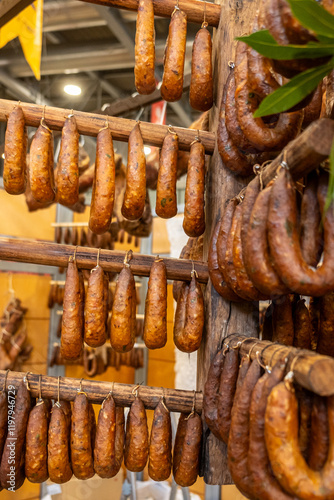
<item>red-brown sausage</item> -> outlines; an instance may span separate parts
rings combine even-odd
[[[14,195],[21,194],[25,192],[27,180],[26,170],[27,138],[27,132],[23,112],[21,106],[15,106],[8,116],[7,127],[5,137],[4,153],[5,155],[3,177],[4,187],[7,193]]]
[[[189,487],[195,483],[199,472],[199,465],[202,435],[202,422],[200,417],[197,413],[193,412],[189,416],[182,419],[180,430],[176,435],[173,462],[173,474],[175,482],[182,487]]]
[[[41,124],[38,128],[31,143],[29,163],[29,178],[31,193],[35,200],[41,203],[53,202],[55,195],[53,161],[53,135],[51,130],[45,125]]]
[[[177,212],[177,201],[176,192],[177,170],[178,144],[178,136],[173,133],[168,133],[164,139],[160,155],[160,159],[158,176],[156,198],[156,212],[159,217],[164,218],[170,218],[175,216]]]
[[[308,265],[316,267],[319,261],[322,251],[321,214],[317,198],[318,176],[317,172],[312,172],[307,176],[307,180],[302,199],[301,208],[301,212],[300,245],[303,258]]]
[[[81,307],[80,281],[78,269],[75,261],[69,261],[67,270],[64,294],[61,333],[61,340],[60,355],[65,359],[76,359],[81,355],[83,346],[83,323]]]
[[[199,111],[207,111],[212,107],[213,101],[213,89],[212,66],[212,43],[210,33],[206,27],[202,27],[197,33],[193,42],[192,57],[191,80],[190,85],[189,98],[191,107]]]
[[[85,342],[91,347],[97,347],[103,345],[106,340],[106,330],[104,304],[104,273],[102,267],[98,265],[91,270],[89,278],[84,311],[85,320],[84,337]]]
[[[317,346],[317,352],[320,354],[324,354],[330,356],[334,356],[334,292],[332,292],[327,294],[320,298],[320,319],[318,339]]]
[[[211,362],[204,388],[203,401],[203,410],[206,423],[216,437],[220,438],[220,431],[218,425],[218,395],[221,374],[225,359],[224,349],[220,349],[216,354]]]
[[[47,457],[47,444],[49,417],[49,413],[45,403],[43,400],[39,400],[30,413],[27,426],[25,460],[25,474],[28,480],[33,483],[40,483],[46,481],[49,476],[48,472]]]
[[[133,289],[135,286],[134,278],[130,268],[125,266],[122,270],[117,281],[113,304],[110,328],[110,342],[113,349],[121,353],[126,352],[131,350],[135,341],[135,336],[133,316],[134,305],[133,307],[134,296]]]
[[[204,195],[205,185],[205,149],[202,143],[196,142],[191,146],[190,151],[187,174],[185,196],[185,202],[183,228],[186,234],[191,237],[197,237],[203,234],[205,229]]]
[[[52,408],[51,418],[49,426],[48,439],[48,470],[51,482],[62,484],[70,480],[72,476],[72,472],[69,455],[69,426],[64,411],[58,402]]]
[[[147,462],[149,446],[148,443],[148,432],[146,412],[143,403],[139,397],[136,397],[130,408],[127,419],[125,444],[124,457],[124,463],[127,469],[134,472],[138,472],[143,470]]]
[[[114,400],[110,393],[102,404],[99,413],[95,439],[94,454],[94,470],[101,478],[110,478],[114,476],[115,460],[115,445],[116,423],[116,409]]]
[[[135,49],[135,66],[134,70],[135,78],[135,85],[139,94],[151,94],[155,89],[156,86],[154,70],[155,72],[155,41],[154,18],[154,10],[152,0],[139,0],[136,26]]]
[[[298,301],[295,307],[294,312],[294,339],[293,346],[303,349],[311,349],[311,333],[312,327],[308,309],[305,303],[305,299]]]
[[[323,397],[313,394],[311,417],[310,440],[308,454],[308,463],[311,469],[318,471],[324,467],[328,455],[329,445],[329,427],[327,411],[327,399]]]
[[[62,131],[62,135],[57,172],[57,198],[58,202],[66,206],[74,205],[79,200],[79,169],[78,165],[79,159],[79,134],[77,128],[75,117],[73,115],[69,115],[66,119]]]
[[[155,349],[164,347],[167,341],[167,286],[166,267],[162,259],[157,258],[154,262],[151,267],[145,306],[144,328],[143,337],[146,346],[150,349]]]
[[[160,400],[154,411],[153,421],[150,435],[149,454],[148,473],[151,479],[155,481],[162,481],[167,480],[171,473],[172,459],[172,434],[170,414],[167,408],[162,400]]]
[[[281,344],[290,346],[294,345],[295,331],[293,315],[291,297],[288,295],[280,298],[273,302],[274,307],[273,310],[273,334],[272,341],[277,342]]]
[[[71,430],[71,462],[74,475],[79,479],[88,479],[94,475],[93,460],[93,455],[91,439],[91,417],[88,400],[85,393],[78,393],[74,399],[72,415]]]

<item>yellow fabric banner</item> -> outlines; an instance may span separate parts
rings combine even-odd
[[[0,48],[4,47],[8,42],[17,37],[19,38],[24,55],[34,74],[36,79],[40,81],[40,71],[42,44],[43,9],[43,0],[36,0],[33,4],[29,6],[0,29]]]

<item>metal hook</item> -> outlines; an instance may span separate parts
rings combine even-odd
[[[29,371],[27,372],[26,373],[23,378],[23,381],[26,385],[27,390],[29,391],[31,390],[30,387],[28,379],[28,374],[29,374],[33,373]]]
[[[177,135],[177,133],[172,125],[168,125],[168,128],[167,129],[170,134],[174,134]]]
[[[140,386],[140,384],[137,385],[133,388],[132,393],[135,397],[136,398],[138,398],[138,390]]]
[[[133,252],[131,249],[127,251],[124,259],[123,263],[125,267],[130,267],[130,264],[129,263],[133,256]]]
[[[206,3],[204,0],[204,18],[203,22],[201,26],[201,28],[207,28],[208,24],[206,21]]]

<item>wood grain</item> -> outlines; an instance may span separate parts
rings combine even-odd
[[[113,397],[117,405],[121,406],[130,407],[135,397],[133,393],[135,388],[138,387],[138,394],[147,409],[154,409],[164,393],[165,404],[170,411],[189,413],[192,411],[194,400],[194,391],[188,391],[165,388],[163,393],[162,387],[139,386],[134,385],[109,382],[86,380],[82,379],[82,390],[86,393],[89,400],[93,403],[101,404],[108,394],[112,391]],[[60,399],[64,400],[73,401],[80,388],[80,379],[61,377],[59,383],[59,391]],[[44,398],[57,400],[58,396],[58,377],[44,376],[43,374],[41,381],[41,393]],[[32,397],[38,397],[39,391],[39,374],[28,373],[28,380]],[[17,387],[22,380],[25,374],[21,372],[9,371],[7,378],[6,386],[13,385]],[[195,393],[195,411],[201,414],[202,408],[203,397],[201,393]],[[6,374],[6,370],[0,370],[0,387],[3,387]]]
[[[73,255],[76,247],[76,258],[78,267],[84,269],[91,269],[96,266],[98,249],[92,248],[68,245],[64,245],[53,243],[21,239],[15,239],[0,237],[0,259],[5,260],[63,267],[67,267],[68,259]],[[173,280],[190,281],[193,265],[192,261],[182,259],[164,258],[167,271],[167,278]],[[119,272],[123,269],[123,264],[126,252],[106,250],[100,250],[100,264],[105,271],[112,272]],[[133,274],[139,276],[149,276],[151,267],[155,259],[155,256],[139,254],[133,254],[130,264]],[[194,261],[194,265],[198,275],[198,280],[202,283],[208,282],[208,271],[206,263],[199,261]]]
[[[33,0],[2,0],[0,3],[0,28],[7,23],[17,15],[24,9],[31,4]]]
[[[188,22],[202,24],[204,16],[204,2],[199,0],[179,0],[179,5],[180,9],[186,12]],[[138,11],[138,0],[80,0],[90,3],[111,7],[115,7],[126,10]],[[170,18],[176,4],[176,0],[153,0],[154,10],[154,14],[157,16]],[[220,7],[212,3],[208,2],[206,4],[206,20],[210,26],[217,27],[219,23],[220,13]]]
[[[122,118],[96,114],[67,109],[44,106],[28,103],[21,102],[20,105],[23,111],[26,125],[36,127],[38,127],[44,112],[45,122],[50,129],[55,130],[62,130],[66,117],[73,112],[76,120],[79,133],[88,136],[96,136],[101,128],[105,127],[107,121],[111,131],[113,139],[124,142],[128,141],[129,134],[135,125],[137,121]],[[140,127],[143,138],[145,144],[161,147],[163,140],[168,132],[168,126],[164,125],[153,124],[140,121]],[[196,139],[198,131],[180,127],[173,127],[179,139],[179,149],[189,151],[191,143]],[[200,138],[207,154],[212,154],[215,146],[215,133],[200,131]],[[6,121],[9,114],[18,103],[15,101],[0,99],[0,121]]]

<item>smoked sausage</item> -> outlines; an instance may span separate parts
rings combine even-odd
[[[154,10],[152,0],[139,0],[136,26],[135,49],[135,66],[134,70],[135,78],[135,85],[138,93],[146,95],[151,94],[156,88],[154,69],[155,71],[155,41],[154,18]]]
[[[191,107],[199,111],[207,111],[212,107],[213,101],[213,89],[212,66],[212,44],[210,32],[207,30],[207,26],[203,23],[202,27],[197,33],[193,42],[192,55],[191,80],[190,85],[189,98]]]
[[[51,417],[48,434],[48,470],[51,481],[58,484],[63,484],[70,480],[72,476],[72,472],[69,455],[69,429],[67,420],[64,412],[59,403],[56,403],[52,409]]]
[[[167,284],[166,267],[163,260],[157,257],[151,267],[145,306],[144,328],[143,337],[146,346],[150,349],[155,349],[164,347],[167,341]]]
[[[79,197],[79,135],[74,115],[69,115],[66,119],[63,127],[57,172],[57,201],[63,205],[68,206],[74,205],[78,201]]]
[[[182,418],[181,425],[179,424],[175,440],[173,463],[173,474],[175,482],[182,487],[189,487],[195,483],[199,472],[199,465],[202,435],[202,422],[200,417],[196,412],[192,412],[190,415]]]
[[[116,408],[114,400],[111,394],[109,394],[102,404],[99,413],[95,439],[94,454],[94,471],[102,478],[110,478],[114,476],[115,462],[115,445],[116,423]]]
[[[139,472],[143,470],[147,462],[149,446],[148,443],[148,432],[146,412],[143,403],[139,397],[136,397],[130,408],[127,419],[125,444],[124,455],[124,464],[127,469],[133,472]]]
[[[104,303],[104,272],[99,264],[91,270],[89,277],[84,310],[85,325],[84,330],[84,341],[91,347],[98,347],[104,344],[106,340],[105,310]]]
[[[171,473],[172,459],[172,434],[170,414],[162,399],[161,399],[155,409],[154,412],[153,420],[150,437],[149,454],[148,473],[151,479],[155,481],[162,481],[167,480]]]
[[[88,479],[94,475],[92,446],[91,437],[91,417],[88,399],[85,393],[79,392],[75,397],[73,405],[71,428],[71,461],[73,473],[78,479]]]
[[[75,260],[70,260],[67,269],[64,294],[61,333],[61,340],[60,353],[62,358],[67,359],[76,359],[81,355],[83,346],[83,321],[81,307],[80,279],[79,274]]]
[[[198,141],[191,145],[188,166],[186,183],[183,228],[186,234],[191,237],[197,237],[203,234],[205,230],[204,194],[205,186],[205,149],[202,143]]]
[[[25,464],[25,474],[28,480],[33,483],[41,483],[47,480],[49,476],[48,471],[48,461],[47,444],[49,417],[49,412],[44,401],[40,399],[30,412],[27,426],[26,439]]]
[[[30,147],[29,170],[29,178],[31,193],[35,200],[41,203],[51,203],[55,198],[54,174],[53,163],[53,136],[52,132],[42,121],[35,134]]]
[[[159,217],[168,219],[175,216],[177,212],[176,183],[177,179],[178,144],[178,136],[174,133],[168,133],[164,139],[160,155],[160,159],[158,176],[156,198],[156,212]]]
[[[218,425],[218,401],[221,372],[224,364],[225,356],[224,349],[220,349],[216,354],[211,362],[204,388],[203,401],[203,411],[206,424],[216,437],[220,438],[220,431]]]
[[[26,170],[27,140],[27,132],[23,112],[21,106],[15,106],[8,116],[7,127],[5,135],[4,154],[5,155],[4,164],[3,177],[4,187],[7,193],[14,195],[21,194],[25,192],[27,180]]]

